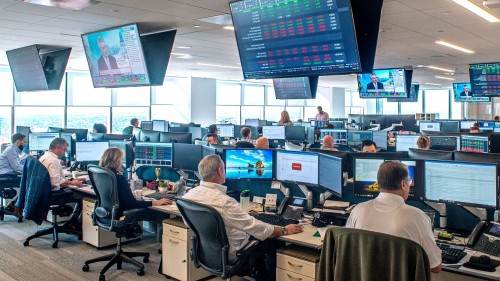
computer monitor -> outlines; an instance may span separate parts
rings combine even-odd
[[[62,132],[69,133],[75,133],[76,137],[76,141],[83,141],[87,139],[88,131],[88,129],[84,129],[68,128],[64,128],[60,131]]]
[[[109,147],[115,147],[123,150],[124,152],[124,157],[122,161],[123,165],[127,168],[131,167],[133,164],[134,160],[134,156],[133,145],[132,141],[114,140],[110,140],[109,143]]]
[[[485,97],[473,96],[472,88],[470,83],[466,82],[462,83],[453,83],[454,101],[457,102],[491,102],[490,97]]]
[[[180,127],[171,127],[169,130],[169,132],[189,132],[189,127],[187,126],[182,126]]]
[[[169,125],[168,121],[164,120],[152,120],[152,129],[153,131],[168,132],[169,130]]]
[[[28,126],[18,126],[20,125],[16,126],[16,130],[15,131],[16,133],[20,133],[26,136],[26,138],[29,134],[31,130],[32,129]]]
[[[62,128],[58,127],[48,127],[47,132],[55,133],[57,132],[61,132],[62,130]]]
[[[334,125],[332,126],[336,129],[345,129],[345,125],[344,121],[334,121],[330,120],[329,123],[329,124]]]
[[[182,127],[182,123],[176,122],[171,122],[170,125],[171,129],[173,127]]]
[[[316,148],[306,148],[306,151],[315,153],[328,155],[331,156],[342,159],[342,171],[348,171],[348,167],[351,166],[352,168],[352,157],[348,157],[349,153],[348,152],[340,151],[336,151],[324,149]]]
[[[220,137],[229,138],[235,138],[234,125],[228,124],[218,124],[216,125],[217,127],[218,134]]]
[[[273,78],[273,82],[276,99],[315,99],[316,97],[317,88],[319,77],[317,76],[306,76],[304,77],[297,77],[277,78]]]
[[[133,135],[125,134],[104,134],[103,136],[103,140],[128,140],[132,139]]]
[[[414,181],[410,187],[410,191],[408,199],[420,200],[423,196],[423,187],[420,174],[421,169],[421,165],[419,161],[404,159],[384,159],[382,155],[378,158],[354,158],[354,197],[373,198],[379,193],[379,188],[377,180],[377,173],[381,164],[386,161],[397,161],[406,165],[408,169],[409,178]]]
[[[441,125],[440,126],[440,131],[443,132],[452,132],[456,133],[460,132],[460,122],[458,121],[439,121]]]
[[[370,73],[358,74],[357,78],[360,98],[395,98],[399,97],[403,98],[407,98],[406,85],[406,77],[404,69],[381,69],[379,70],[374,70]]]
[[[188,132],[192,134],[192,141],[194,142],[195,139],[201,139],[208,134],[208,129],[203,127],[188,127]]]
[[[425,195],[425,199],[435,201],[442,200],[468,204],[487,206],[494,207],[498,207],[497,172],[497,164],[487,163],[449,162],[447,161],[424,161],[424,173]]]
[[[455,151],[454,154],[454,160],[460,162],[484,163],[494,163],[498,164],[499,173],[500,171],[500,154],[496,153],[486,153],[488,154],[472,152],[459,151]]]
[[[373,133],[372,131],[352,130],[348,130],[347,137],[348,145],[351,146],[358,146],[362,144],[362,141],[367,140],[372,140],[373,138]]]
[[[104,133],[88,133],[88,135],[87,140],[90,141],[100,141],[104,140]]]
[[[495,126],[493,131],[496,132],[500,132],[500,122],[495,122]]]
[[[285,151],[278,150],[276,153],[276,179],[282,181],[288,181],[303,184],[318,185],[318,171],[319,165],[318,158],[318,154],[305,152]]]
[[[468,132],[470,129],[474,124],[475,123],[479,121],[474,121],[470,120],[468,121],[460,121],[460,129],[462,130],[466,130]]]
[[[461,151],[478,152],[484,153],[488,153],[489,151],[489,141],[487,136],[462,135],[461,138],[460,143]]]
[[[325,125],[328,121],[329,124],[329,121],[312,120],[311,122],[310,120],[311,127],[320,128],[320,129],[325,127]]]
[[[65,139],[68,144],[67,154],[71,157],[73,157],[75,154],[76,143],[75,142],[76,137],[74,133],[60,133],[60,137],[64,139]]]
[[[109,148],[109,141],[76,141],[76,149],[75,153],[76,157],[76,161],[81,162],[96,162],[100,161],[105,150]]]
[[[167,166],[171,166],[172,154],[172,143],[145,142],[136,142],[135,147],[135,157],[137,165],[150,165]]]
[[[469,74],[471,86],[471,90],[474,96],[495,97],[500,95],[500,83],[498,78],[500,71],[500,63],[487,63],[469,64]]]
[[[440,131],[441,129],[441,123],[437,122],[423,122],[422,120],[419,124],[420,130],[420,132],[425,131]]]
[[[153,130],[153,122],[151,121],[141,121],[141,125],[140,126],[142,130]]]
[[[28,138],[29,146],[29,150],[32,151],[43,151],[48,150],[51,142],[56,138],[60,137],[60,133],[29,133]]]
[[[184,143],[191,144],[192,142],[192,135],[191,133],[183,132],[185,133],[177,132],[161,132],[160,135],[160,142],[180,143]]]
[[[237,179],[273,179],[273,150],[245,149],[226,149],[224,155],[224,160],[226,167],[226,179],[230,180]]]
[[[480,122],[479,123],[479,128],[480,132],[493,132],[493,131],[495,127],[495,122],[486,122],[482,121]]]
[[[262,126],[262,135],[270,140],[284,140],[286,136],[285,135],[285,126]]]
[[[216,153],[216,149],[212,147],[204,145],[202,145],[202,159],[207,156],[210,155],[215,155]]]
[[[216,149],[216,154],[221,155],[223,155],[225,150],[230,149],[235,149],[236,147],[232,145],[214,144],[210,144],[210,147],[212,147]]]
[[[491,133],[490,136],[490,144],[489,151],[492,153],[500,153],[500,133]]]
[[[329,135],[333,137],[334,139],[334,144],[338,144],[347,145],[347,130],[343,129],[320,129],[320,139],[322,140],[325,136]]]
[[[289,141],[295,141],[302,142],[306,140],[306,136],[305,127],[301,126],[285,126],[285,139]]]
[[[139,139],[140,142],[160,142],[160,133],[161,132],[157,131],[141,130],[140,136]]]
[[[428,147],[432,150],[436,150],[451,151],[460,150],[460,137],[454,136],[429,136],[430,140],[430,147]]]
[[[342,163],[342,159],[335,157],[329,155],[319,154],[318,158],[319,164],[319,179],[318,181],[319,185],[324,187],[338,197],[342,197],[343,176]]]
[[[245,119],[245,125],[250,126],[259,127],[260,125],[259,119]]]
[[[388,132],[384,131],[373,131],[373,135],[372,140],[375,144],[376,142],[377,148],[378,148],[386,150],[388,149]]]
[[[202,158],[202,146],[200,145],[181,143],[173,143],[172,169],[173,168],[179,169],[187,171],[198,171],[198,165]]]
[[[452,151],[430,150],[414,148],[409,148],[408,155],[408,157],[412,159],[425,160],[453,160],[454,155]]]

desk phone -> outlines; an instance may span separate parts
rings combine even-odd
[[[480,221],[476,226],[470,236],[468,241],[467,246],[471,247],[475,250],[479,251],[495,256],[500,256],[500,224],[495,222]]]
[[[297,220],[301,218],[304,208],[306,202],[306,198],[294,197],[289,201],[289,202],[282,214],[283,219],[292,219]]]

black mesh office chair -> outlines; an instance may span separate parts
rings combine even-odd
[[[93,223],[101,228],[115,233],[117,240],[117,248],[115,253],[92,259],[85,261],[82,271],[89,271],[89,264],[102,261],[109,261],[100,272],[99,281],[105,281],[105,272],[116,263],[117,269],[121,269],[123,262],[129,263],[139,268],[137,274],[140,276],[144,275],[144,265],[131,258],[136,257],[143,257],[143,262],[149,262],[149,253],[129,252],[123,252],[121,248],[121,238],[125,238],[129,239],[138,237],[142,234],[142,230],[136,219],[146,209],[134,209],[123,211],[124,219],[120,220],[118,213],[119,208],[118,189],[116,178],[114,174],[111,170],[94,165],[89,165],[88,173],[98,199],[94,206],[93,219]]]
[[[13,199],[17,195],[17,191],[13,187],[19,187],[19,179],[17,175],[13,174],[6,174],[4,175],[0,175],[0,220],[3,221],[5,215],[9,215],[14,216],[18,218],[18,222],[22,222],[22,215],[18,214],[7,209],[4,205],[4,199]]]
[[[194,232],[191,238],[193,247],[190,251],[190,256],[197,268],[201,267],[215,275],[219,276],[224,279],[230,279],[233,275],[243,276],[249,273],[251,268],[255,261],[251,260],[251,253],[260,241],[252,240],[238,251],[236,255],[238,259],[234,264],[229,263],[228,253],[229,251],[229,244],[223,220],[219,213],[213,208],[205,205],[181,198],[176,199],[177,206],[182,216],[190,229]]]

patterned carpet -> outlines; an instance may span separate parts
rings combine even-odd
[[[114,252],[114,247],[98,250],[92,246],[80,241],[74,235],[61,234],[58,248],[53,250],[51,236],[31,240],[28,247],[22,246],[25,238],[35,233],[37,228],[36,224],[30,221],[19,223],[12,216],[6,216],[4,221],[0,221],[0,276],[0,280],[4,281],[25,280],[50,281],[87,280],[98,280],[99,272],[106,262],[90,265],[90,272],[84,272],[80,269],[86,260]],[[106,272],[106,280],[122,281],[139,280],[167,280],[165,276],[157,273],[161,256],[157,252],[162,244],[156,242],[156,236],[150,233],[145,232],[145,237],[137,242],[123,245],[123,251],[138,251],[150,253],[150,261],[145,266],[145,275],[141,277],[137,276],[135,268],[130,265],[123,263],[123,270],[117,270],[115,266]],[[221,280],[219,277],[211,280]],[[50,225],[44,223],[42,227]],[[141,257],[137,260],[142,262]],[[241,280],[245,279],[235,278]]]

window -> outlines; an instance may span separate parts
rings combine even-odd
[[[243,88],[243,101],[242,105],[264,105],[264,86],[244,85]]]
[[[149,115],[149,107],[112,107],[112,133],[121,133],[124,128],[130,125],[130,120],[133,118],[137,118],[140,120],[150,120]]]
[[[386,98],[382,99],[382,110],[384,111],[381,113],[385,115],[390,114],[398,114],[398,102],[388,102]]]
[[[240,124],[240,106],[216,106],[216,122],[219,123],[225,123]]]
[[[113,89],[113,106],[150,106],[150,95],[151,87],[145,86],[147,87],[139,87],[119,88]]]
[[[22,92],[15,92],[15,103],[16,105],[49,106],[65,106],[65,87],[61,86],[61,90],[44,91]],[[66,85],[63,80],[62,85]]]
[[[451,101],[450,99],[451,107],[451,118],[449,119],[462,119],[462,103],[460,102],[455,102],[454,99],[453,95],[450,95]]]
[[[280,120],[281,114],[281,113],[284,109],[284,107],[276,106],[266,106],[265,109],[265,120],[270,121],[277,122]]]
[[[284,100],[280,100],[276,99],[275,94],[274,87],[272,86],[267,86],[266,89],[267,90],[266,97],[266,105],[270,105],[285,106],[286,101]]]
[[[241,88],[240,84],[232,83],[217,83],[216,90],[217,91],[216,98],[216,104],[219,105],[240,105],[241,103]]]
[[[152,87],[152,104],[175,104],[177,99],[182,96],[190,96],[190,82],[188,78],[166,78],[163,85],[161,86]]]
[[[67,128],[76,128],[89,129],[89,132],[92,132],[93,125],[97,123],[104,124],[108,130],[106,131],[111,132],[110,127],[110,107],[67,107]]]
[[[450,97],[450,90],[424,90],[425,100],[424,108],[426,113],[439,113],[439,119],[448,119],[450,115],[449,113]]]
[[[264,113],[263,106],[242,106],[241,109],[241,122],[244,123],[246,119],[253,119],[257,118],[259,119],[263,119]]]
[[[6,69],[1,69],[0,72],[0,105],[12,105],[13,103],[13,97],[14,89],[12,76],[10,72]]]
[[[422,103],[423,97],[422,99],[423,91],[419,91],[418,100],[417,102],[404,102],[400,103],[401,105],[401,114],[412,114],[421,113],[423,112]]]
[[[178,107],[177,107],[173,105],[152,105],[151,108],[151,120],[166,120],[170,122],[187,123],[190,121],[187,117],[183,115],[183,113],[179,111]]]
[[[94,88],[93,85],[90,74],[73,72],[68,74],[68,106],[111,106],[111,89],[101,88]]]
[[[30,126],[34,131],[39,132],[46,132],[48,127],[64,127],[63,121],[64,117],[64,107],[16,107],[14,111],[15,117],[15,126],[19,125],[24,126]]]
[[[303,121],[306,122],[307,122],[309,118],[315,118],[318,112],[317,109],[317,107],[305,107],[304,110],[304,116]],[[330,114],[329,115],[331,118]]]
[[[290,120],[293,122],[297,121],[299,119],[303,119],[302,112],[303,107],[293,107],[287,106],[286,109],[287,110],[290,117]]]
[[[12,133],[11,124],[11,107],[0,107],[0,143],[10,143],[11,131]]]

